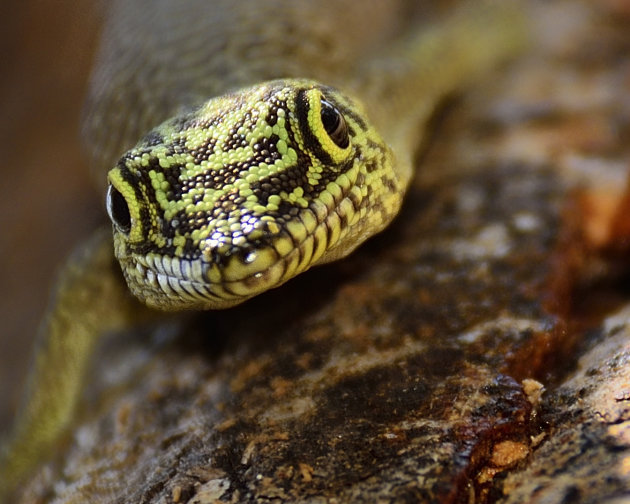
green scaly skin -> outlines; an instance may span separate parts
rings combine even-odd
[[[109,207],[114,223],[115,252],[131,291],[149,306],[167,310],[227,308],[280,284],[316,264],[345,256],[369,235],[381,230],[399,210],[403,188],[394,168],[392,152],[366,118],[361,106],[336,90],[303,80],[282,80],[269,82],[209,101],[198,110],[164,123],[124,156],[109,174],[110,188]],[[322,122],[322,103],[333,120],[338,120],[339,146],[331,139]]]
[[[366,239],[386,227],[399,210],[412,174],[414,152],[423,137],[422,128],[438,100],[474,75],[483,72],[519,47],[524,37],[518,9],[492,6],[490,1],[461,12],[434,29],[392,44],[379,56],[355,66],[356,75],[335,78],[335,71],[326,75],[337,84],[347,82],[348,92],[303,78],[266,81],[218,97],[196,106],[155,128],[121,158],[108,175],[107,209],[113,222],[115,254],[131,292],[148,306],[168,310],[228,308],[282,283],[313,266],[345,257]],[[111,253],[111,238],[101,231],[67,263],[44,324],[26,399],[0,462],[0,496],[13,488],[50,450],[70,422],[90,356],[100,334],[132,325],[143,315],[125,291]],[[121,134],[117,128],[103,132],[108,119],[116,115],[104,107],[90,114],[97,154],[116,150],[118,143],[108,136]],[[136,124],[152,117],[150,113],[134,118],[130,109],[128,122]],[[267,69],[260,71],[227,82],[250,81]],[[274,31],[265,31],[270,42],[282,41]],[[299,66],[310,76],[309,60]],[[226,2],[234,10],[245,4]],[[107,86],[116,86],[117,73]],[[283,65],[271,73],[285,72]]]

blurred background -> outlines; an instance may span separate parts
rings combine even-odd
[[[105,221],[103,199],[92,184],[81,147],[79,127],[81,111],[94,52],[100,31],[104,3],[96,1],[52,0],[26,0],[19,2],[0,2],[0,153],[2,161],[0,174],[0,434],[5,432],[18,401],[30,360],[33,342],[57,270],[71,250],[100,223]]]

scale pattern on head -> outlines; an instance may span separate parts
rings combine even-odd
[[[132,292],[149,305],[163,309],[222,308],[235,305],[265,290],[281,284],[311,266],[345,256],[368,237],[386,226],[399,209],[401,188],[393,169],[392,153],[370,123],[359,103],[334,89],[307,80],[279,80],[265,83],[211,100],[194,111],[172,119],[152,131],[109,172],[107,208],[114,225],[115,252]]]

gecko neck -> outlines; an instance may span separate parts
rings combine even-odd
[[[487,0],[479,4],[467,4],[445,22],[404,39],[395,47],[388,48],[387,52],[367,62],[363,71],[357,72],[362,78],[351,83],[361,97],[369,106],[369,115],[394,152],[401,180],[407,185],[413,173],[413,158],[424,138],[425,126],[438,103],[446,96],[480,74],[486,72],[524,47],[526,42],[525,16],[517,2]]]

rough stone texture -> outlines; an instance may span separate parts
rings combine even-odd
[[[78,422],[63,449],[23,487],[21,502],[209,503],[220,502],[507,502],[511,503],[626,502],[630,497],[630,314],[627,288],[615,277],[587,230],[592,215],[582,203],[598,191],[620,196],[630,159],[630,67],[629,10],[624,2],[555,1],[536,4],[538,47],[514,65],[494,74],[452,104],[440,118],[429,152],[419,160],[419,171],[402,213],[393,226],[345,261],[311,271],[279,289],[233,310],[175,319],[108,340],[99,353]]]
[[[586,503],[627,502],[630,496],[630,306],[626,306],[604,319],[595,336],[596,345],[580,359],[577,371],[542,402],[540,415],[542,440],[529,465],[521,471],[510,474],[505,481],[504,492],[508,497],[501,501],[507,503],[538,502],[582,502]]]

